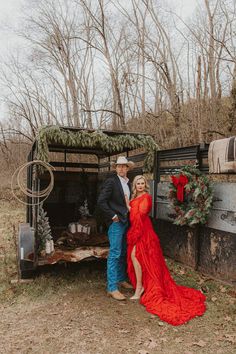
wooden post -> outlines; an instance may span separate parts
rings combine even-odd
[[[196,225],[193,230],[193,243],[194,261],[194,270],[198,270],[199,263],[200,257],[200,226],[198,225]]]

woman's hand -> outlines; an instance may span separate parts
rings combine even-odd
[[[129,199],[127,195],[125,195],[125,196],[126,205],[128,210],[129,212],[131,208],[129,204]]]

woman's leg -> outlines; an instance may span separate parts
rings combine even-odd
[[[134,267],[136,278],[136,287],[134,296],[131,297],[131,299],[139,299],[143,292],[142,279],[142,269],[140,264],[137,259],[135,255],[136,251],[136,246],[134,246],[132,251],[131,254],[131,259]]]

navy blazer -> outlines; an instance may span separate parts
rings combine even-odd
[[[102,189],[98,198],[97,204],[103,215],[107,225],[110,225],[115,214],[117,215],[119,219],[122,223],[126,223],[128,220],[128,212],[126,204],[125,197],[121,183],[119,177],[116,175],[107,179],[103,184]],[[128,186],[131,192],[131,186],[129,181]]]

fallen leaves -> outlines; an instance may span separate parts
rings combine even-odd
[[[209,293],[209,289],[208,286],[204,285],[200,287],[200,290],[204,293],[206,294]]]
[[[206,346],[207,343],[205,341],[201,340],[197,341],[199,342],[194,342],[193,345],[197,346],[202,348]]]
[[[158,345],[156,341],[152,339],[151,338],[147,346],[149,349],[155,349]]]
[[[139,345],[143,345],[145,347],[149,349],[155,349],[158,345],[158,344],[154,338],[148,338],[148,340],[143,341],[139,341]]]
[[[126,334],[130,333],[130,330],[125,329],[121,329],[117,331],[120,333]]]
[[[234,290],[231,290],[227,291],[227,294],[232,297],[235,298],[236,298],[236,291]]]
[[[138,351],[138,354],[148,354],[150,353],[146,350],[142,349]]]
[[[213,302],[215,302],[219,299],[217,297],[213,296],[212,295],[211,300]]]
[[[208,294],[207,299],[209,306],[205,315],[190,322],[185,326],[173,327],[162,321],[156,316],[146,312],[144,308],[136,304],[127,303],[108,302],[104,295],[105,289],[105,279],[95,273],[83,273],[82,267],[79,274],[66,270],[61,274],[53,274],[35,279],[34,286],[37,290],[37,296],[31,294],[32,288],[20,284],[2,294],[3,304],[0,300],[1,319],[0,330],[4,330],[5,341],[1,344],[6,353],[21,352],[31,352],[37,349],[37,343],[30,343],[31,338],[40,341],[40,348],[42,352],[54,352],[67,353],[71,352],[86,353],[104,353],[110,348],[110,353],[151,354],[156,353],[166,354],[171,353],[191,354],[202,353],[233,353],[233,347],[236,342],[234,331],[234,304],[236,300],[236,292],[233,287],[221,284],[210,279],[194,274],[193,282]],[[188,277],[189,271],[177,267],[176,274],[184,279]],[[16,300],[14,302],[6,302],[5,297]],[[174,261],[171,268],[175,269]]]
[[[231,317],[227,315],[227,316],[224,317],[224,320],[227,322],[232,322],[232,317]]]
[[[224,337],[225,337],[225,341],[230,342],[232,344],[236,344],[236,334],[225,334]]]
[[[220,286],[220,289],[221,293],[226,293],[227,289],[223,286]]]
[[[164,323],[160,321],[158,323],[159,326],[164,326]]]

